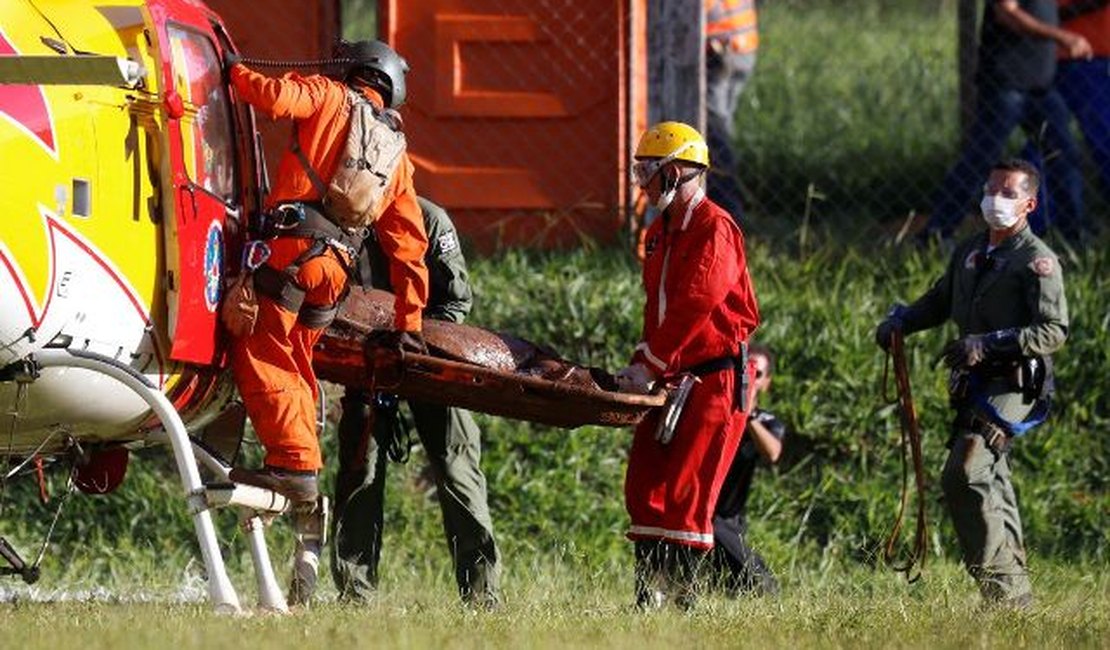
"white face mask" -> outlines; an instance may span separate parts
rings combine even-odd
[[[988,194],[983,197],[980,206],[984,219],[990,228],[996,230],[1005,230],[1016,224],[1019,218],[1017,206],[1020,199],[1014,199]]]
[[[676,196],[677,191],[677,187],[674,187],[666,192],[662,193],[657,201],[655,202],[654,206],[660,213],[664,212]]]

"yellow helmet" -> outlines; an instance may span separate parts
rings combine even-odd
[[[638,161],[632,167],[637,182],[642,188],[668,162],[679,160],[705,167],[709,167],[709,157],[707,144],[701,134],[695,128],[681,122],[669,121],[653,125],[642,135],[633,157]]]

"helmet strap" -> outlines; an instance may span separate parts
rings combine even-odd
[[[683,175],[675,177],[669,170],[674,169],[668,162],[657,172],[660,176],[660,197],[653,206],[665,215],[666,210],[676,197],[679,189],[682,185],[701,176],[705,172],[705,168],[698,169]]]
[[[695,179],[699,177],[705,173],[706,168],[701,168],[693,171],[685,175],[679,177],[676,184],[676,187],[681,185],[687,182]]]

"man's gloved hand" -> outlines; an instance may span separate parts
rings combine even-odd
[[[235,65],[241,62],[242,56],[230,50],[224,50],[222,62],[224,72],[226,73]]]
[[[949,343],[941,354],[949,368],[963,367],[971,367],[982,362],[989,356],[993,358],[1020,358],[1022,354],[1018,328],[1009,328],[981,334],[970,335]]]
[[[397,342],[397,346],[402,352],[415,353],[425,355],[429,354],[428,348],[421,332],[412,332],[407,331],[400,332]]]
[[[894,332],[904,332],[905,328],[905,323],[904,316],[909,312],[909,308],[905,305],[901,304],[895,304],[890,310],[885,318],[878,326],[875,333],[875,342],[885,351],[889,351]]]
[[[390,330],[380,330],[370,334],[367,338],[367,346],[373,346],[405,353],[429,354],[424,338],[420,332],[414,332]]]
[[[894,333],[902,331],[904,323],[900,318],[891,316],[880,322],[875,332],[875,341],[884,351],[889,351]]]
[[[951,368],[970,368],[980,363],[985,359],[987,352],[987,344],[984,335],[970,335],[951,342],[944,348],[943,355],[945,365]]]
[[[646,366],[640,363],[634,363],[619,371],[615,376],[618,387],[621,392],[639,394],[647,394],[651,393],[655,383],[655,376]]]

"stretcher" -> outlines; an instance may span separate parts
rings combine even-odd
[[[617,392],[614,377],[604,370],[577,365],[560,357],[555,351],[513,336],[467,325],[428,320],[424,323],[424,336],[430,354],[408,353],[375,345],[375,335],[391,328],[393,317],[393,295],[383,291],[352,289],[340,312],[314,351],[314,365],[318,378],[348,386],[361,386],[368,390],[395,394],[401,398],[440,403],[495,415],[566,428],[589,424],[618,427],[635,425],[651,411],[664,405],[666,394],[638,395]]]

